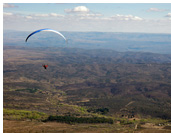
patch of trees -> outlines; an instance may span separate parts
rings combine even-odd
[[[36,88],[29,88],[25,89],[18,89],[14,91],[26,91],[30,93],[34,93],[37,92],[38,89]]]
[[[71,124],[72,123],[106,123],[113,124],[113,120],[111,118],[97,117],[80,117],[66,116],[52,116],[52,115],[48,117],[49,118],[45,120],[45,122],[50,121],[54,121],[67,123]]]
[[[101,108],[93,109],[95,108],[91,108],[87,110],[88,112],[95,113],[99,113],[103,115],[107,114],[109,111],[109,109],[107,108]]]

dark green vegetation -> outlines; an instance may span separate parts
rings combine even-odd
[[[113,120],[109,118],[99,117],[80,117],[66,116],[49,116],[48,119],[44,120],[47,121],[55,121],[59,122],[74,123],[106,123],[113,124]]]
[[[34,111],[43,112],[47,116],[51,115],[55,117],[59,117],[64,118],[70,116],[69,119],[74,119],[79,122],[81,118],[105,118],[107,119],[112,117],[125,120],[119,120],[121,124],[135,124],[137,121],[129,121],[129,119],[146,118],[157,118],[169,120],[171,117],[171,55],[166,55],[146,53],[135,53],[127,52],[123,53],[110,50],[90,50],[62,48],[35,48],[16,46],[4,46],[3,69],[3,105],[5,109],[12,109]],[[44,63],[49,65],[47,70],[43,69],[42,65]],[[35,112],[36,116],[31,116],[39,119],[38,113]]]
[[[103,114],[103,115],[108,113],[109,111],[109,109],[107,108],[101,108],[95,109],[91,108],[86,111],[94,113],[99,113]]]

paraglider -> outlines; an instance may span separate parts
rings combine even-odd
[[[67,39],[63,36],[65,35],[63,35],[59,32],[55,30],[47,28],[43,29],[40,29],[35,31],[28,35],[25,41],[26,43],[28,39],[33,35],[39,32],[46,31],[52,32],[56,33],[62,37],[66,42],[67,44]],[[46,64],[43,65],[41,66],[45,68],[43,69],[47,69],[48,65],[44,65]]]
[[[45,68],[43,69],[47,69],[48,65],[44,65],[46,64],[43,65],[41,66]]]
[[[28,39],[33,35],[39,32],[46,31],[52,32],[56,33],[62,37],[63,37],[67,44],[67,39],[63,36],[65,35],[63,35],[59,32],[55,30],[47,28],[43,29],[40,29],[35,31],[28,35],[25,41],[26,43]]]

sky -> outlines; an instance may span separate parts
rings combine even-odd
[[[157,33],[171,33],[171,3],[136,3],[138,4],[132,3],[3,3],[3,30],[13,30],[30,31],[43,28],[51,28],[60,31],[89,31],[110,32],[134,32]]]

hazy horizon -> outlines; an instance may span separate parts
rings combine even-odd
[[[4,45],[20,45],[24,46],[30,45],[28,46],[49,47],[61,47],[76,48],[97,49],[111,49],[120,52],[128,52],[126,51],[135,52],[147,52],[163,54],[170,54],[171,48],[171,34],[144,33],[140,33],[112,32],[65,32],[67,31],[60,32],[68,39],[68,43],[69,44],[65,45],[65,40],[59,36],[54,33],[48,32],[42,32],[38,34],[36,34],[30,38],[26,45],[25,40],[27,36],[32,32],[29,31],[4,31],[3,36],[3,41]]]

